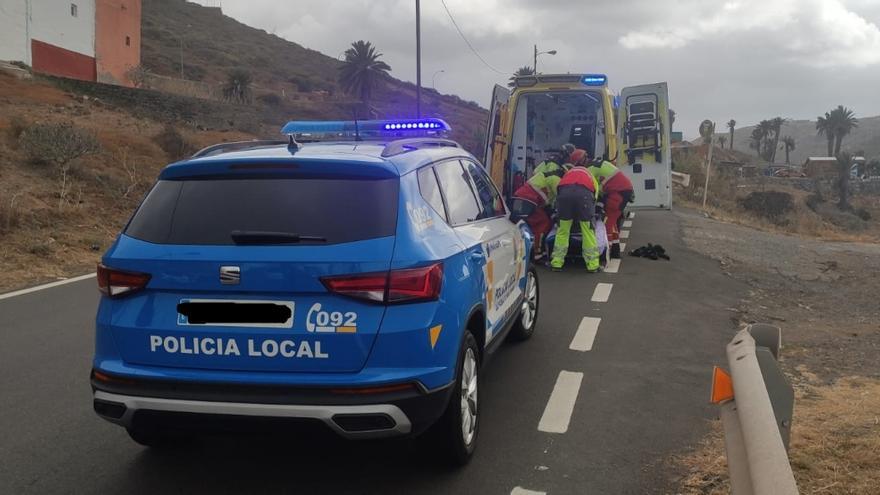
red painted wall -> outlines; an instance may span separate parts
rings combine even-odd
[[[36,72],[57,76],[90,81],[96,81],[96,66],[94,58],[34,39],[31,41],[32,61],[32,68]]]
[[[130,69],[140,64],[141,39],[141,0],[96,0],[96,21],[95,44],[97,78],[99,82],[132,86],[127,74]]]

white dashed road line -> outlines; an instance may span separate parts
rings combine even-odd
[[[559,375],[538,426],[539,431],[551,433],[567,433],[572,413],[576,402],[583,377],[583,373],[577,372],[561,371]]]
[[[620,243],[620,247],[621,253],[625,253],[626,251],[626,243]]]
[[[614,284],[608,283],[598,283],[595,289],[591,299],[592,302],[608,302],[613,285]]]
[[[588,317],[583,317],[579,325],[576,333],[571,343],[569,349],[577,351],[584,352],[592,350],[593,344],[602,318]]]
[[[633,212],[629,212],[629,218],[631,219],[635,218],[636,214],[634,211]]]
[[[620,239],[628,239],[630,234],[630,231],[626,230],[622,230],[620,233]]]
[[[511,495],[546,495],[546,492],[540,491],[536,491],[525,489],[520,487],[516,487],[511,491]]]
[[[0,294],[0,300],[6,299],[31,293],[46,289],[80,281],[96,277],[95,273],[69,278],[41,285],[4,294]]]
[[[618,273],[619,268],[621,259],[609,259],[606,266],[604,270],[607,273]]]
[[[624,220],[623,227],[626,228],[631,228],[632,226],[632,221],[630,220],[626,220],[625,222]]]

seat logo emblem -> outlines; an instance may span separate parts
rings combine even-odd
[[[220,266],[220,280],[221,284],[228,285],[236,285],[240,283],[241,274],[240,271],[240,267],[236,266]]]

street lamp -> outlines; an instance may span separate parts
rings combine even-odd
[[[436,76],[441,73],[445,73],[445,70],[441,69],[434,72],[434,73],[432,76],[432,87],[436,92],[435,82]]]
[[[537,58],[538,56],[543,54],[556,55],[557,51],[556,50],[552,50],[539,52],[537,48],[537,45],[534,45],[533,71],[536,75],[537,73]]]

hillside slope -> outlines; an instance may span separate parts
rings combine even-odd
[[[205,7],[182,0],[150,0],[143,3],[142,63],[150,72],[170,77],[180,77],[182,57],[184,78],[217,85],[225,81],[230,70],[243,69],[249,72],[259,93],[272,93],[285,100],[311,97],[323,112],[318,118],[335,119],[351,119],[357,102],[342,92],[336,82],[339,60],[239,22],[222,14],[219,8]],[[423,115],[445,118],[454,128],[452,137],[474,153],[481,149],[485,125],[488,115],[478,104],[464,101],[453,95],[442,95],[430,89],[423,89]],[[382,117],[415,117],[415,85],[390,78],[375,93],[371,104]],[[292,111],[289,119],[305,118]],[[316,91],[322,92],[322,96],[315,96]]]
[[[805,120],[795,120],[787,123],[783,126],[781,134],[793,137],[796,142],[796,149],[791,152],[791,162],[795,164],[802,164],[810,156],[825,156],[827,152],[827,142],[825,136],[818,136],[815,127],[815,121]],[[854,153],[863,150],[868,159],[880,159],[880,116],[859,118],[859,125],[845,139],[843,143],[843,150]],[[755,151],[749,148],[750,139],[749,138],[754,126],[750,126],[735,129],[734,149],[756,155]],[[785,159],[784,149],[777,152],[776,162],[783,163]]]

